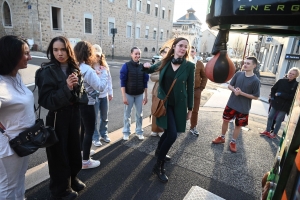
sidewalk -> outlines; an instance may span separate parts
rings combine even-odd
[[[229,200],[251,200],[259,199],[261,194],[261,179],[264,173],[271,169],[277,150],[280,138],[272,139],[260,136],[259,132],[264,130],[266,123],[266,113],[262,115],[250,113],[249,120],[248,131],[243,130],[237,141],[238,153],[231,153],[228,146],[233,130],[233,123],[230,124],[225,144],[215,145],[211,144],[211,140],[220,134],[222,121],[222,115],[223,109],[220,105],[213,108],[209,106],[216,97],[217,90],[223,91],[223,96],[218,96],[219,104],[226,101],[226,86],[210,82],[202,93],[198,124],[198,129],[200,132],[200,136],[196,137],[188,133],[188,129],[185,133],[179,133],[178,138],[170,150],[169,154],[172,158],[171,162],[166,164],[166,172],[169,177],[169,182],[165,184],[160,183],[155,176],[150,173],[156,160],[154,156],[154,153],[159,137],[146,137],[144,141],[140,141],[132,134],[129,141],[123,142],[121,133],[116,134],[115,143],[110,144],[107,148],[103,149],[93,156],[93,158],[101,161],[100,167],[88,170],[82,170],[79,174],[79,178],[86,182],[87,188],[79,194],[79,199],[85,200],[112,199],[118,199],[122,200],[133,199],[143,200],[164,199],[180,200],[184,199],[193,186],[198,186],[222,198]],[[48,189],[49,179],[26,191],[27,200],[49,199],[50,194]],[[151,131],[151,126],[144,127],[144,135],[149,136]],[[208,199],[203,196],[208,193],[203,192],[196,195],[199,199]],[[189,129],[189,121],[186,128]]]

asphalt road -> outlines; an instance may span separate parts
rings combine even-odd
[[[113,93],[113,99],[110,103],[109,108],[109,114],[108,133],[112,132],[122,127],[123,127],[123,105],[120,87],[119,72],[123,63],[126,61],[122,60],[118,60],[110,61],[108,59],[108,65],[109,63],[112,78],[114,95]],[[47,157],[46,154],[45,149],[40,149],[30,156],[29,163],[29,169],[42,163],[47,161]],[[143,108],[143,118],[149,117],[150,113],[151,100],[152,98],[151,93],[153,86],[153,82],[149,81],[148,88],[148,102]],[[47,59],[39,58],[33,58],[28,63],[31,64],[40,66],[41,63],[49,61]],[[42,109],[41,112],[41,116],[44,120],[48,110]],[[38,96],[37,89],[34,92],[35,101],[35,105],[37,105]],[[132,117],[132,123],[135,122],[135,112],[133,108]],[[30,86],[28,89],[33,90],[34,86]],[[34,76],[34,74],[31,75]]]

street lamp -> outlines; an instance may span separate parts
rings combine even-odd
[[[115,35],[117,32],[117,28],[111,28],[112,40],[112,61],[114,58],[114,39]]]

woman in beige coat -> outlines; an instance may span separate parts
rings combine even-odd
[[[155,83],[152,90],[152,100],[153,102],[153,97],[157,95],[157,91],[159,86],[159,71],[152,73],[150,77],[151,81]],[[152,115],[152,123],[151,136],[157,136],[161,137],[163,133],[164,132],[162,128],[158,127],[156,123],[156,117]],[[160,50],[160,55],[161,55],[163,59],[167,54],[170,48],[167,46],[163,46]]]

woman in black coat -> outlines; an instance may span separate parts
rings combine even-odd
[[[39,73],[37,83],[39,95],[39,104],[49,111],[46,118],[46,125],[54,126],[59,140],[59,142],[50,147],[46,148],[50,178],[50,183],[51,199],[75,199],[78,195],[77,193],[85,188],[85,184],[80,181],[77,177],[78,172],[81,170],[82,166],[80,143],[80,121],[79,102],[81,101],[82,91],[80,87],[80,81],[82,76],[79,68],[76,62],[75,56],[70,43],[67,38],[60,36],[52,39],[47,50],[47,55],[50,62],[42,65],[42,68]]]
[[[270,138],[275,138],[278,133],[279,130],[282,122],[286,114],[288,114],[291,106],[298,86],[298,81],[297,83],[296,79],[299,75],[299,69],[295,67],[294,67],[289,70],[289,71],[286,79],[279,79],[271,89],[271,108],[268,117],[267,127],[265,131],[259,134],[265,135]],[[275,128],[273,133],[270,133],[272,124],[276,116],[276,123]]]

